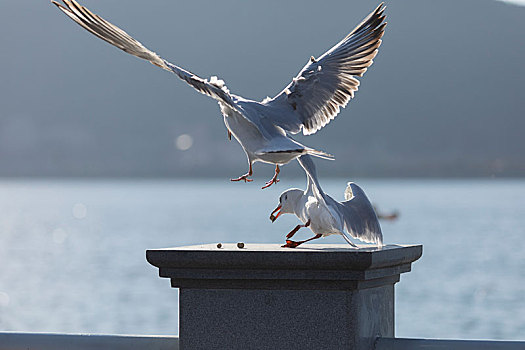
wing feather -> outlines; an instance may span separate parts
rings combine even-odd
[[[341,203],[335,202],[343,214],[343,218],[346,229],[351,236],[370,243],[375,243],[379,245],[383,245],[383,237],[379,221],[372,205],[363,190],[356,184],[349,182],[345,191],[345,201]]]
[[[361,77],[372,64],[379,48],[386,24],[384,12],[385,7],[382,3],[350,33],[341,41],[317,59],[312,57],[306,65],[285,89],[272,99],[268,99],[262,102],[273,112],[268,114],[274,123],[291,133],[297,133],[302,130],[303,134],[308,135],[316,132],[327,124],[338,115],[341,107],[345,108],[358,89],[360,82],[356,77]]]
[[[146,47],[123,30],[95,14],[74,0],[62,0],[63,4],[61,4],[56,1],[52,1],[59,9],[75,22],[92,34],[120,49],[136,57],[146,60],[159,67],[172,72],[200,92],[211,97],[227,104],[233,107],[235,106],[229,91],[222,80],[213,77],[208,81],[165,60],[157,54]]]

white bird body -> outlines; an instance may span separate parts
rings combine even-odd
[[[224,118],[224,122],[227,128],[242,147],[247,156],[249,163],[253,163],[257,161],[266,163],[282,165],[286,164],[300,155],[308,152],[308,148],[288,136],[282,129],[271,123],[265,122],[265,119],[259,117],[260,111],[259,102],[246,100],[235,96],[234,101],[237,108],[234,109],[223,103],[219,103]],[[259,118],[262,122],[257,126],[249,120]],[[245,115],[254,115],[257,117],[247,118]]]
[[[303,224],[310,222],[308,226],[314,234],[320,234],[324,237],[325,236],[336,234],[344,234],[344,227],[340,215],[322,201],[319,200],[312,192],[307,190],[303,194],[299,200],[296,200],[293,206],[293,213],[301,220]]]
[[[305,135],[313,134],[337,116],[341,107],[345,107],[358,89],[359,82],[355,77],[361,77],[372,63],[378,51],[384,31],[384,5],[380,5],[346,37],[317,59],[312,57],[291,83],[273,98],[268,98],[261,102],[253,101],[230,93],[223,81],[215,77],[203,79],[192,73],[165,60],[133,38],[121,29],[93,13],[74,0],[62,0],[63,5],[51,0],[57,7],[75,22],[94,35],[128,53],[146,60],[159,67],[172,72],[200,92],[213,98],[218,101],[228,131],[241,145],[246,154],[249,164],[249,172],[233,181],[251,181],[248,177],[252,175],[252,164],[257,161],[276,165],[275,175],[265,188],[278,181],[279,166],[306,154],[327,159],[334,159],[331,155],[305,146],[291,138],[291,134],[296,134],[302,131]]]
[[[364,192],[357,184],[349,182],[345,191],[345,201],[339,202],[323,192],[319,184],[314,164],[309,155],[304,155],[299,158],[299,162],[307,174],[307,187],[305,191],[298,189],[289,189],[281,194],[278,207],[271,213],[270,220],[275,221],[281,214],[288,213],[295,214],[304,224],[296,226],[286,237],[291,238],[301,227],[308,227],[315,234],[314,238],[299,242],[287,240],[285,247],[293,248],[307,241],[334,234],[340,234],[351,245],[356,247],[351,238],[355,238],[369,243],[373,243],[382,246],[382,233],[378,219],[372,205]],[[278,211],[277,215],[273,215]]]

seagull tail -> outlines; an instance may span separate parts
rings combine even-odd
[[[329,160],[335,160],[335,157],[332,155],[328,153],[318,150],[310,148],[307,148],[306,151],[307,154],[324,159]]]

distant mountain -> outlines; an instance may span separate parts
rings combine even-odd
[[[525,0],[499,0],[497,1],[501,1],[511,4],[521,6],[525,6]]]
[[[217,103],[197,93],[170,74],[126,54],[97,39],[73,23],[48,2],[3,2],[0,7],[0,176],[238,176],[248,168],[239,144],[228,141]],[[525,83],[525,8],[491,0],[387,1],[388,24],[384,40],[374,64],[361,80],[361,86],[355,98],[337,118],[315,135],[296,137],[308,145],[335,154],[336,162],[318,161],[320,172],[325,176],[525,176],[525,99],[523,95]],[[279,1],[251,2],[202,0],[189,2],[169,1],[145,2],[136,0],[102,2],[83,0],[83,4],[124,29],[165,58],[204,77],[216,75],[224,79],[232,92],[248,98],[260,99],[277,94],[302,67],[311,55],[318,56],[348,33],[376,4],[369,1]],[[185,151],[176,148],[177,136],[189,134],[194,143]],[[256,177],[272,173],[272,166],[256,165]],[[294,164],[283,175],[300,172]]]

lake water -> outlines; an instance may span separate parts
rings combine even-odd
[[[287,179],[266,190],[260,190],[261,183],[230,183],[225,179],[213,180],[104,180],[0,181],[0,331],[124,333],[137,334],[178,334],[178,293],[145,260],[145,249],[214,242],[251,242],[274,243],[283,242],[284,235],[297,224],[297,218],[286,214],[273,224],[268,219],[282,190],[292,186],[303,187],[305,182]],[[396,335],[402,337],[466,338],[489,339],[525,339],[525,180],[363,180],[358,182],[382,211],[397,210],[402,214],[396,222],[382,222],[385,243],[407,244],[418,243],[425,245],[422,258],[413,265],[413,271],[403,275],[396,287]],[[323,180],[324,191],[342,200],[346,179]],[[342,237],[329,237],[317,243],[343,242]],[[298,237],[310,238],[311,232],[303,228]]]

